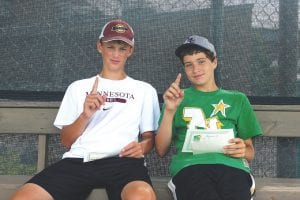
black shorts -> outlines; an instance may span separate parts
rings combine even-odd
[[[65,158],[43,170],[27,182],[30,183],[34,183],[42,187],[52,195],[55,200],[85,200],[94,188],[105,188],[108,196],[110,200],[121,200],[120,194],[124,186],[131,181],[140,180],[144,181],[152,185],[148,172],[143,159],[121,157],[114,157],[112,158],[108,158],[96,160],[84,163],[82,159],[76,158]]]
[[[168,186],[173,194],[175,200],[242,200],[251,200],[251,194],[250,189],[252,185],[252,179],[249,173],[239,169],[219,164],[209,164],[205,165],[201,164],[189,166],[183,169],[175,175],[169,183]]]

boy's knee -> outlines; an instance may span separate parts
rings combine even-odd
[[[10,198],[10,200],[37,200],[41,199],[46,200],[53,200],[52,196],[45,190],[41,187],[35,184],[30,183],[26,183],[15,192]]]
[[[154,191],[152,187],[147,183],[143,181],[134,181],[129,183],[122,189],[121,196],[122,200],[156,200],[156,196]]]

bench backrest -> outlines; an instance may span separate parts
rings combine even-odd
[[[38,134],[38,152],[37,171],[41,170],[46,166],[48,151],[47,153],[48,137],[52,134],[59,134],[59,130],[53,126],[53,122],[58,110],[60,102],[44,102],[12,101],[0,101],[0,134]],[[300,105],[253,105],[254,109],[264,131],[264,136],[275,137],[300,137]]]

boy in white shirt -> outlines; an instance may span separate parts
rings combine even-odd
[[[53,200],[81,200],[86,199],[94,188],[105,188],[110,200],[132,200],[136,199],[155,200],[156,198],[144,159],[144,155],[152,149],[154,144],[154,132],[157,128],[157,124],[160,113],[157,92],[150,84],[133,79],[126,74],[125,69],[126,60],[132,55],[134,48],[134,34],[131,26],[123,20],[112,20],[104,26],[97,42],[97,48],[102,57],[103,65],[100,73],[93,77],[73,82],[67,89],[55,120],[54,125],[61,129],[61,140],[63,145],[70,150],[63,155],[63,159],[40,172],[25,184],[12,196],[11,200],[18,200],[22,199],[31,200]],[[142,138],[139,142],[139,134]]]

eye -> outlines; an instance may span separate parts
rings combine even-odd
[[[190,63],[185,63],[184,66],[186,68],[191,68],[192,66],[192,64]]]
[[[205,60],[198,60],[198,64],[202,65],[203,64],[205,63]]]
[[[197,59],[197,63],[200,65],[203,65],[206,61],[206,59],[200,59],[198,61]]]

